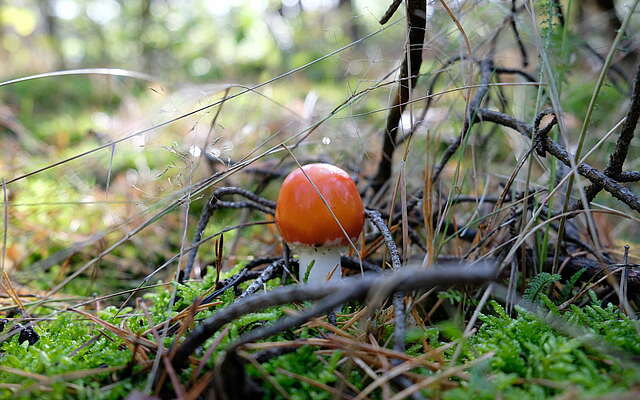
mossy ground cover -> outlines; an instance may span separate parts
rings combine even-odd
[[[427,351],[445,346],[446,350],[431,360],[439,363],[441,369],[431,370],[421,366],[410,369],[411,373],[434,378],[435,383],[421,392],[431,398],[456,399],[476,398],[481,399],[543,399],[566,395],[588,398],[635,389],[640,382],[640,371],[633,362],[634,357],[640,356],[640,342],[636,324],[611,303],[602,307],[594,296],[590,302],[581,306],[573,305],[562,312],[552,305],[545,313],[559,318],[566,323],[584,329],[583,336],[574,337],[554,328],[541,316],[517,307],[512,316],[498,303],[492,300],[479,318],[477,332],[463,341],[456,329],[445,325],[424,328],[412,327],[407,333],[407,355],[418,358]],[[17,334],[2,343],[0,375],[2,398],[52,398],[113,399],[122,398],[135,389],[144,390],[147,380],[149,364],[133,357],[131,342],[75,312],[63,311],[37,324],[35,328],[40,337],[36,344],[19,343]],[[353,392],[365,390],[374,380],[354,364],[355,356],[348,347],[329,350],[322,346],[304,345],[290,352],[274,357],[257,367],[247,362],[246,372],[261,384],[266,398],[281,398],[283,389],[291,399],[330,399],[334,394],[331,388],[346,386]],[[167,313],[171,298],[170,284],[156,287],[143,296],[145,307],[127,307],[119,311],[115,305],[97,311],[97,316],[107,323],[138,335],[184,310],[215,282],[215,272],[211,269],[204,280],[177,286],[178,300]],[[272,322],[292,311],[274,307],[263,312],[250,314],[231,323],[220,341],[216,334],[208,343],[220,342],[204,370],[212,369],[220,352],[243,333]],[[315,324],[267,338],[264,342],[284,342],[326,337],[334,333]],[[198,318],[206,318],[235,300],[235,295],[231,289],[219,297],[219,304],[198,314]],[[371,331],[383,345],[388,342],[392,329],[373,326]],[[473,365],[455,377],[440,380],[437,376],[459,365]],[[344,332],[349,341],[367,334],[356,325],[347,328]],[[349,320],[346,316],[360,308],[347,305],[337,323],[338,330]],[[379,387],[370,391],[369,398],[382,398],[384,391]],[[45,316],[53,310],[40,306],[33,313]],[[193,372],[192,367],[182,373],[187,381]],[[168,335],[164,344],[169,347],[175,338]],[[277,279],[268,283],[271,288],[280,284]],[[590,345],[595,339],[602,347],[595,348]],[[231,276],[240,266],[225,274]],[[373,319],[384,324],[379,315]],[[144,338],[154,340],[149,332]],[[621,351],[623,358],[615,357]]]

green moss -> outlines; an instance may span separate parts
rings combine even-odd
[[[447,392],[444,397],[449,400],[467,398],[490,399],[500,393],[504,399],[542,399],[559,395],[570,389],[585,396],[595,396],[623,390],[640,380],[640,371],[621,364],[619,360],[591,348],[578,338],[572,338],[558,332],[546,323],[529,313],[520,309],[516,318],[509,317],[501,306],[492,301],[494,313],[480,317],[483,324],[475,335],[464,345],[464,358],[471,360],[489,352],[496,352],[492,358],[472,371],[472,379],[463,383],[460,388]],[[608,345],[620,348],[631,354],[640,354],[640,342],[632,322],[611,304],[605,308],[594,305],[579,308],[575,306],[561,316],[567,320],[580,325],[593,334],[599,335]]]
[[[35,328],[41,338],[31,347],[27,342],[19,343],[17,335],[2,344],[0,349],[3,353],[0,362],[3,368],[0,372],[0,382],[17,385],[15,390],[4,389],[0,390],[0,398],[7,399],[43,397],[50,398],[107,399],[118,397],[132,389],[131,378],[125,377],[112,378],[119,373],[99,373],[80,379],[66,379],[62,374],[97,368],[126,366],[131,357],[130,351],[116,338],[108,334],[100,337],[89,346],[81,347],[98,333],[94,324],[70,312],[57,315],[53,320],[37,324]],[[43,375],[54,382],[42,381],[37,378],[21,376],[18,372]],[[48,388],[45,392],[38,388],[41,383]],[[102,391],[99,387],[111,385],[108,391]],[[19,370],[13,373],[9,368]]]
[[[280,386],[285,389],[292,399],[332,399],[332,394],[307,382],[282,372],[282,370],[295,374],[304,376],[318,383],[333,386],[338,379],[335,373],[339,361],[343,356],[341,352],[337,351],[330,356],[320,356],[315,353],[318,348],[311,346],[303,346],[292,353],[281,356],[262,364],[265,371],[269,373]],[[264,384],[265,398],[272,399],[281,398],[280,394],[270,383]],[[248,366],[247,370],[251,376],[262,379],[262,375],[254,366]]]
[[[622,365],[619,360],[590,347],[578,338],[570,337],[558,331],[528,312],[518,309],[515,317],[509,316],[501,305],[491,301],[492,312],[480,315],[481,325],[476,333],[464,343],[458,362],[471,362],[490,352],[494,353],[493,357],[470,368],[470,380],[459,381],[460,387],[446,391],[436,388],[425,390],[425,394],[450,400],[470,398],[493,399],[499,395],[506,399],[546,399],[572,391],[585,396],[593,396],[625,390],[640,381],[639,371]],[[72,312],[65,312],[35,325],[41,339],[33,346],[18,342],[17,335],[0,345],[1,357],[0,381],[10,385],[0,393],[0,398],[63,398],[96,399],[120,398],[134,389],[141,389],[146,381],[146,373],[136,374],[138,367],[125,374],[124,369],[132,359],[131,351],[121,339]],[[329,399],[331,393],[294,376],[299,375],[332,388],[341,385],[337,372],[348,379],[350,384],[362,391],[372,380],[339,351],[319,354],[315,346],[304,346],[291,353],[274,358],[263,364],[264,370],[294,399]],[[594,303],[583,307],[572,306],[562,313],[554,307],[553,314],[586,329],[613,348],[618,348],[630,355],[640,355],[640,341],[633,322],[612,305],[601,307]],[[170,311],[171,290],[164,286],[144,295],[154,325],[190,306],[194,300],[215,283],[216,273],[211,267],[203,280],[180,284],[174,283],[178,296]],[[425,329],[411,328],[406,333],[407,354],[418,356],[423,353],[423,340],[434,348],[461,336],[461,324],[452,321]],[[285,315],[282,307],[273,307],[246,315],[227,325],[229,330],[206,367],[212,368],[221,351],[247,331],[260,325],[269,324]],[[119,311],[113,306],[102,309],[98,314],[101,319],[140,334],[149,328],[148,319],[138,310],[129,307]],[[264,378],[263,373],[248,363],[247,372],[260,382],[267,398],[279,398],[280,394],[270,381]],[[79,379],[66,378],[60,374],[105,367],[123,367],[115,372],[96,373]],[[198,314],[199,318],[206,318],[236,300],[233,291],[227,291],[219,299],[222,303]],[[326,331],[304,327],[295,331],[295,337],[302,338],[318,337]],[[393,332],[392,325],[381,326],[381,344],[388,340]],[[291,332],[286,331],[265,340],[280,341],[292,339]],[[411,372],[427,376],[435,373],[422,368],[415,368]],[[455,351],[455,346],[444,353],[445,360],[450,360]],[[456,301],[460,294],[452,291],[443,296]],[[223,279],[239,271],[239,265],[219,278]],[[541,293],[540,297],[544,304],[554,305],[547,296]],[[371,394],[370,398],[380,398],[382,391],[378,388]],[[269,287],[279,286],[279,279],[268,282]],[[212,336],[205,344],[205,349],[217,338]],[[34,312],[43,315],[50,311],[43,308]],[[186,380],[192,371],[188,369],[182,373]],[[170,345],[174,338],[169,336],[164,345]],[[87,345],[98,333],[99,337]],[[357,311],[350,306],[346,310]]]

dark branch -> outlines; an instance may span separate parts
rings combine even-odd
[[[394,334],[394,350],[398,352],[405,352],[406,323],[405,318],[404,295],[403,291],[398,291],[393,294],[393,301],[395,325]],[[395,242],[388,228],[384,222],[379,211],[367,209],[365,212],[367,216],[381,233],[391,257],[393,271],[401,269],[401,262],[398,250]]]
[[[393,1],[385,12],[383,16],[380,18],[379,23],[382,25],[386,24],[395,13],[399,7],[402,2],[402,0],[393,0]]]
[[[380,212],[376,210],[366,209],[365,213],[377,229],[379,230],[383,237],[386,245],[389,251],[392,263],[392,269],[397,270],[401,268],[401,262],[399,253],[396,245],[394,241],[391,233],[383,220]]]
[[[200,241],[213,212],[217,208],[223,207],[236,208],[249,208],[270,214],[274,214],[275,202],[261,197],[245,189],[234,187],[223,187],[215,190],[201,213],[192,243],[194,248],[190,253],[184,271],[180,278],[180,282],[189,277],[195,261]],[[220,198],[229,195],[238,195],[250,200],[243,202],[233,202],[221,201]]]
[[[378,265],[368,261],[364,260],[361,261],[357,259],[346,256],[341,256],[341,266],[342,268],[360,272],[362,265],[362,269],[366,272],[372,272],[377,273],[382,272],[382,268]]]
[[[446,150],[441,161],[435,169],[433,175],[432,181],[436,182],[445,166],[458,149],[469,132],[478,109],[480,108],[481,104],[489,89],[488,85],[493,71],[493,62],[490,58],[480,61],[480,74],[481,76],[480,85],[474,97],[469,104],[468,112],[464,121],[462,131],[455,141]]]
[[[268,307],[298,302],[319,300],[337,293],[349,293],[342,298],[345,302],[364,298],[370,293],[380,294],[382,289],[389,292],[414,290],[431,288],[435,286],[445,286],[483,283],[496,278],[496,270],[494,266],[476,264],[473,268],[448,266],[444,268],[404,268],[389,274],[369,274],[362,277],[351,277],[332,282],[290,285],[277,288],[273,290],[249,296],[220,310],[197,326],[177,350],[173,359],[173,364],[177,372],[185,367],[189,356],[224,325],[244,315],[255,312]]]
[[[499,67],[495,67],[493,71],[497,74],[515,75],[519,75],[526,79],[529,82],[536,82],[538,81],[534,76],[530,74],[525,71],[518,69],[507,68]]]
[[[516,6],[516,0],[512,0],[510,24],[519,49],[521,54],[523,67],[527,67],[529,63],[528,60],[528,55],[525,47],[522,41],[516,22],[517,9]]]
[[[254,293],[262,287],[266,282],[275,277],[277,273],[281,270],[284,265],[284,260],[280,259],[272,263],[262,271],[258,278],[241,294],[236,298],[236,302],[237,301]]]
[[[640,114],[640,66],[639,64],[633,86],[632,97],[631,104],[621,128],[621,131],[614,150],[610,155],[608,165],[604,171],[605,175],[620,182],[631,182],[640,180],[640,173],[623,173],[622,168],[628,154],[628,152]],[[600,184],[592,183],[585,191],[587,201],[590,203],[603,188]],[[581,208],[581,203],[577,202],[570,209],[574,211]]]
[[[220,201],[215,204],[214,209],[226,208],[239,209],[251,209],[262,212],[266,214],[273,215],[275,214],[275,210],[253,202],[251,201],[240,201],[236,202],[228,201]]]
[[[615,197],[623,202],[636,211],[640,212],[640,199],[631,191],[606,175],[601,171],[585,163],[582,163],[577,166],[578,173],[588,179],[592,182],[601,186]],[[545,144],[547,151],[558,159],[567,166],[571,166],[572,155],[569,154],[563,146],[555,142],[548,137]]]
[[[636,74],[633,86],[631,104],[626,116],[626,118],[622,125],[620,135],[617,141],[615,150],[610,156],[608,165],[604,172],[609,176],[616,177],[622,173],[623,164],[627,156],[631,141],[633,139],[635,130],[640,116],[640,66],[639,64]]]
[[[569,279],[576,273],[583,269],[586,271],[580,277],[580,281],[594,281],[615,269],[616,266],[607,265],[586,257],[568,257],[566,258],[561,258],[559,262],[563,265],[562,274],[565,279]],[[640,290],[640,272],[634,268],[630,268],[628,271],[627,282],[629,293],[638,293]],[[618,279],[620,276],[620,272],[615,274]]]
[[[212,302],[217,297],[224,293],[225,291],[238,285],[248,280],[255,279],[263,272],[259,271],[251,271],[251,269],[262,265],[272,263],[280,259],[275,257],[273,258],[263,258],[251,261],[239,272],[221,282],[219,282],[215,291],[202,300],[201,304],[206,304]]]
[[[393,160],[393,154],[395,150],[397,133],[401,116],[409,101],[411,91],[416,85],[422,61],[422,53],[426,29],[426,0],[407,0],[408,35],[409,39],[403,57],[399,79],[399,84],[396,90],[386,123],[384,138],[380,161],[376,175],[372,181],[373,192],[378,192],[391,176]]]
[[[600,185],[605,190],[624,203],[636,211],[640,212],[640,200],[634,193],[599,170],[586,163],[582,163],[577,166],[577,172],[588,179],[593,183]],[[481,109],[478,113],[477,122],[493,122],[513,129],[526,136],[531,138],[533,134],[533,127],[526,123],[506,114],[491,110]],[[573,158],[562,145],[555,142],[546,135],[542,142],[546,151],[558,159],[567,166],[571,168],[571,161]]]

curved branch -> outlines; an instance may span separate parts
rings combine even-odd
[[[472,268],[467,267],[419,268],[406,268],[392,273],[370,274],[360,277],[345,278],[334,282],[290,285],[277,288],[271,291],[257,294],[245,298],[228,306],[202,322],[186,339],[176,352],[172,363],[177,372],[185,367],[189,356],[224,325],[244,315],[255,312],[268,307],[298,302],[319,300],[336,293],[344,293],[345,297],[341,297],[345,302],[364,298],[373,290],[377,295],[381,288],[389,292],[432,288],[436,286],[447,286],[459,284],[476,284],[485,282],[496,278],[497,271],[494,265],[476,265]]]
[[[213,192],[209,200],[203,209],[200,217],[192,243],[193,249],[189,255],[184,271],[179,278],[179,282],[181,282],[189,277],[195,261],[200,241],[214,210],[221,207],[238,208],[251,208],[269,214],[273,215],[276,204],[272,201],[259,196],[252,192],[245,189],[234,187],[221,187]],[[249,200],[244,202],[232,202],[220,201],[220,198],[229,195],[239,195]]]

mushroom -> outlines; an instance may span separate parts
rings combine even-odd
[[[354,182],[345,171],[333,165],[322,163],[315,163],[306,165],[291,172],[285,179],[280,189],[276,207],[276,224],[283,239],[290,245],[292,250],[299,258],[299,281],[303,282],[309,267],[313,263],[307,282],[317,282],[340,279],[342,274],[340,263],[340,256],[359,235],[364,223],[364,209],[362,200]]]

